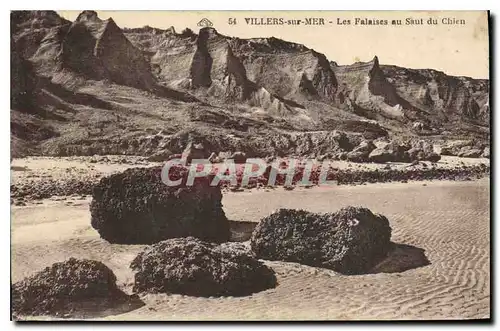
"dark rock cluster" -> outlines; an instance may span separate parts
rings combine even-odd
[[[367,161],[378,163],[395,162],[402,162],[409,163],[415,161],[427,161],[436,162],[440,160],[440,155],[434,152],[432,144],[424,141],[419,141],[412,144],[399,143],[395,141],[392,141],[376,148],[371,151],[367,157]]]
[[[207,145],[207,141],[189,141],[182,154],[183,161],[184,159],[187,164],[191,164],[192,159],[208,159],[211,154],[212,147]]]
[[[247,159],[246,154],[242,152],[234,152],[230,157],[230,159],[232,159],[234,163],[239,164],[245,164]]]
[[[36,180],[17,183],[11,185],[11,197],[18,198],[25,198],[37,200],[38,199],[45,199],[54,196],[85,195],[91,194],[94,186],[99,182],[97,178],[90,176],[77,176],[79,177],[67,178],[44,178]]]
[[[490,147],[488,146],[486,147],[485,147],[481,156],[485,158],[490,158]]]
[[[489,175],[490,167],[482,164],[471,166],[457,166],[453,168],[439,168],[435,167],[419,168],[415,167],[405,169],[363,170],[342,170],[336,171],[329,175],[328,180],[336,180],[338,185],[341,185],[387,182],[400,181],[400,182],[413,181],[436,180],[450,180],[461,181],[481,178]]]
[[[327,173],[326,180],[335,182],[339,185],[353,185],[357,184],[402,181],[447,180],[452,180],[461,181],[465,180],[478,179],[489,175],[490,167],[484,164],[468,166],[456,166],[453,168],[439,168],[434,165],[428,166],[424,162],[421,167],[410,165],[403,169],[392,169],[389,164],[387,169],[346,169],[330,168]],[[251,178],[247,186],[249,188],[268,185],[272,166],[268,166],[263,175],[257,178]],[[301,185],[305,173],[304,166],[297,166],[292,180],[291,185]],[[313,168],[308,179],[310,183],[322,185],[326,183],[321,181],[321,168]],[[286,186],[286,176],[282,174],[278,174],[274,183],[277,186]],[[237,173],[237,182],[242,183],[242,177],[240,173]],[[228,182],[221,182],[223,186],[229,186]],[[421,165],[417,160],[416,165]]]
[[[477,158],[481,157],[490,158],[490,147],[478,141],[472,140],[458,140],[445,143],[441,147],[441,155],[447,155],[472,158]]]
[[[135,272],[134,292],[158,292],[183,294],[193,296],[243,296],[275,287],[277,283],[274,272],[259,261],[242,251],[201,241],[192,237],[171,239],[149,246],[132,261],[131,267]]]
[[[424,180],[464,180],[489,176],[490,167],[483,164],[468,166],[457,166],[453,168],[440,168],[432,166],[428,167],[411,167],[404,169],[376,169],[372,170],[332,169],[328,172],[327,180],[337,180],[338,184],[344,185],[366,183],[401,181],[411,180],[415,181]],[[11,185],[11,197],[14,202],[20,200],[33,200],[49,198],[53,196],[91,195],[94,187],[99,183],[99,176],[79,176],[64,178],[42,178],[38,180],[21,181]],[[257,178],[251,178],[247,187],[267,186],[271,165],[264,175]],[[301,181],[304,171],[304,167],[298,166],[292,184],[296,184]],[[314,184],[319,183],[320,172],[317,168],[312,170],[310,181]],[[281,186],[285,185],[285,176],[280,174],[276,179],[275,185]],[[242,182],[242,170],[237,173],[238,184]],[[227,187],[231,183],[221,181],[222,187]]]
[[[163,149],[156,152],[147,158],[148,161],[155,162],[163,162],[169,159],[170,156],[172,156],[172,152],[167,149]]]
[[[12,310],[15,315],[44,315],[63,316],[73,313],[78,303],[95,300],[102,302],[107,300],[110,304],[128,300],[128,296],[119,289],[116,284],[116,276],[107,266],[100,262],[91,260],[82,260],[71,258],[69,260],[55,264],[17,283],[12,286]]]
[[[405,153],[406,146],[400,145],[395,142],[391,142],[375,149],[370,153],[368,157],[369,161],[377,163],[396,162],[402,162],[407,161]]]
[[[92,227],[98,231],[101,237],[112,243],[135,244],[151,244],[170,238],[192,236],[209,241],[222,242],[229,240],[229,223],[223,211],[221,202],[222,196],[220,188],[210,185],[211,181],[210,177],[197,178],[192,185],[186,185],[187,175],[187,169],[183,167],[171,168],[170,175],[171,180],[181,179],[182,183],[178,186],[169,186],[162,182],[161,173],[161,166],[151,168],[132,168],[120,173],[103,178],[93,189],[93,199],[90,205]]]
[[[371,141],[362,141],[361,143],[350,152],[346,155],[347,160],[355,162],[368,162],[369,156],[372,151],[376,149],[376,148],[375,144]]]
[[[423,141],[419,141],[412,144],[411,148],[405,151],[407,157],[411,162],[418,161],[427,161],[436,162],[440,160],[441,156],[435,152],[432,144],[428,142]]]
[[[385,257],[390,248],[391,229],[388,220],[384,216],[374,214],[366,208],[346,207],[334,213],[317,214],[302,210],[281,209],[274,213],[262,219],[252,234],[251,241],[251,247],[256,257],[263,259],[296,262],[312,266],[328,268],[346,274],[358,274],[368,272],[374,265]]]

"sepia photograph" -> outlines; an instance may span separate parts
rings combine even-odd
[[[96,11],[16,10],[10,12],[10,297],[12,321],[432,321],[476,320],[491,321],[490,117],[490,13],[486,11]]]

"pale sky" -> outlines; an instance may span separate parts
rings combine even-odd
[[[381,64],[392,64],[410,68],[429,68],[443,71],[447,74],[477,78],[489,78],[489,49],[487,11],[415,11],[411,12],[397,11],[211,11],[97,11],[101,19],[113,18],[117,25],[123,28],[141,27],[146,25],[163,29],[173,26],[179,32],[188,27],[196,32],[200,29],[196,24],[204,17],[213,22],[213,26],[219,33],[229,36],[244,38],[265,37],[273,36],[288,41],[299,43],[326,55],[328,59],[342,65],[349,64],[358,61],[370,61],[376,54]],[[325,25],[248,25],[245,18],[282,18],[286,20],[312,18],[324,18]],[[356,19],[389,20],[389,25],[368,26],[354,23]],[[76,19],[80,11],[57,11],[61,16],[72,21]],[[465,20],[465,24],[443,24],[443,20],[448,21],[453,20]],[[417,24],[423,18],[423,25],[405,25],[406,18]],[[400,19],[404,25],[396,26],[390,24],[393,19]],[[352,25],[339,25],[338,21],[350,20]],[[429,19],[437,20],[437,25],[426,24]],[[229,24],[229,19],[235,19],[237,24]]]

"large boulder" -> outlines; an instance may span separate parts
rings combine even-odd
[[[385,148],[376,148],[375,150],[371,152],[369,156],[369,160],[376,163],[380,163],[393,162],[395,161],[395,159],[393,151]]]
[[[213,147],[209,142],[201,139],[194,139],[189,141],[184,149],[182,153],[182,158],[186,164],[190,164],[192,160],[201,159],[205,160],[209,158],[212,152]]]
[[[251,248],[256,257],[262,259],[296,262],[312,266],[328,268],[346,274],[358,274],[367,272],[385,257],[390,248],[391,229],[387,218],[381,215],[374,214],[366,208],[346,207],[334,213],[317,214],[302,210],[281,209],[274,213],[262,219],[252,233],[251,242]]]
[[[170,150],[166,149],[164,149],[156,152],[148,157],[147,160],[153,162],[166,162],[173,154]]]
[[[441,155],[447,155],[463,157],[470,157],[474,158],[481,157],[482,153],[485,148],[485,144],[479,141],[473,140],[458,140],[456,141],[452,141],[442,144],[441,149]]]
[[[442,157],[438,154],[434,152],[432,153],[431,153],[427,155],[426,156],[424,160],[432,162],[438,162],[441,158]]]
[[[345,132],[339,131],[334,131],[333,134],[333,138],[338,144],[338,148],[344,151],[351,151],[354,147],[353,143],[349,138],[349,137]]]
[[[243,296],[275,287],[277,283],[274,272],[249,254],[239,246],[234,248],[229,245],[223,245],[219,246],[211,243],[204,242],[192,237],[184,238],[169,239],[145,248],[131,263],[131,268],[135,271],[134,292],[171,293],[183,294],[193,296]]]
[[[441,155],[456,156],[457,156],[463,146],[471,146],[475,143],[471,140],[457,140],[455,141],[450,141],[445,143],[441,145]]]
[[[403,162],[407,163],[415,161],[428,161],[435,162],[439,161],[441,157],[435,152],[432,143],[421,140],[411,144],[405,143],[401,143],[394,141],[380,145],[369,154],[368,159],[369,161],[377,163],[396,162]]]
[[[440,160],[441,156],[435,152],[432,144],[428,142],[422,140],[412,144],[412,146],[409,150],[405,152],[407,156],[408,161],[427,161],[436,162]]]
[[[104,178],[93,188],[93,197],[90,207],[92,227],[98,231],[101,237],[112,243],[133,244],[149,244],[170,238],[192,236],[209,241],[222,242],[227,241],[230,235],[229,222],[225,216],[221,202],[222,196],[220,187],[210,185],[213,176],[198,177],[191,186],[186,186],[187,169],[183,167],[170,168],[170,180],[181,178],[180,186],[168,186],[161,180],[161,166],[152,168],[134,168]]]
[[[490,158],[490,147],[488,146],[486,147],[485,147],[481,156],[481,157],[486,158]]]
[[[220,160],[216,153],[214,152],[212,152],[208,159],[209,162],[212,163],[219,163],[220,161]]]
[[[127,301],[129,297],[117,287],[114,272],[101,262],[90,260],[82,260],[71,258],[67,261],[56,263],[35,274],[16,283],[12,287],[12,310],[15,315],[41,315],[64,316],[73,314],[80,304],[91,301],[98,303],[106,302],[110,304]]]
[[[399,144],[396,142],[390,142],[382,145],[373,150],[369,155],[368,160],[372,162],[378,163],[395,162],[408,162],[407,155],[405,152],[409,149],[409,146]]]
[[[350,152],[346,155],[347,160],[355,162],[367,162],[370,154],[376,148],[375,144],[371,141],[362,141],[361,143]]]
[[[481,157],[481,156],[483,152],[480,148],[476,148],[473,146],[465,146],[461,148],[458,153],[457,156],[461,157],[476,158]]]
[[[244,152],[236,151],[238,152],[234,152],[229,158],[230,159],[232,159],[235,164],[245,164],[247,159],[246,155]]]
[[[420,161],[424,159],[425,154],[423,150],[417,147],[413,147],[406,152],[409,160],[412,161]]]

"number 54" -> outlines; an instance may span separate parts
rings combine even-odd
[[[236,25],[237,23],[236,18],[229,18],[228,20],[228,24],[231,25]]]

